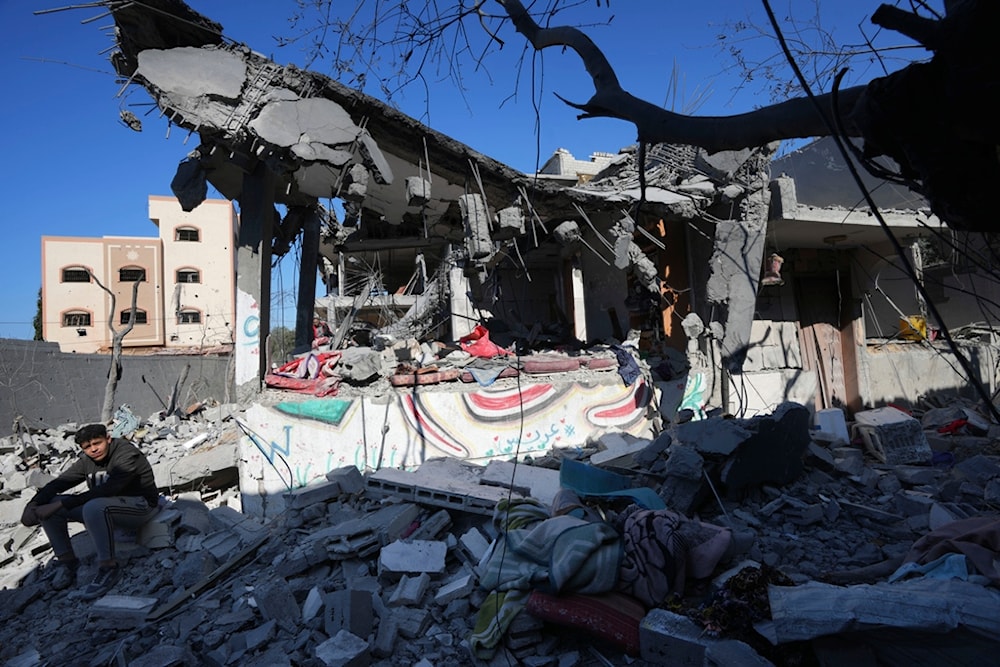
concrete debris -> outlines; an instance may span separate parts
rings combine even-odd
[[[480,466],[449,458],[429,460],[415,470],[336,468],[312,484],[291,491],[284,511],[267,523],[242,513],[229,459],[208,457],[194,489],[160,478],[162,509],[138,534],[119,543],[126,574],[109,594],[91,603],[52,587],[52,553],[41,531],[17,524],[20,509],[36,488],[77,455],[64,436],[75,424],[32,435],[30,458],[22,441],[0,440],[4,473],[0,505],[0,663],[6,666],[77,665],[507,665],[785,665],[846,656],[836,638],[862,637],[865,655],[890,656],[884,664],[900,664],[901,638],[933,634],[937,641],[958,642],[971,627],[976,640],[964,643],[963,656],[1000,649],[996,618],[1000,521],[991,503],[1000,482],[996,437],[983,449],[966,448],[971,432],[943,435],[927,460],[891,466],[875,456],[857,429],[828,439],[802,406],[785,403],[771,414],[748,420],[715,418],[674,425],[653,439],[609,432],[588,446]],[[562,581],[568,555],[588,549],[584,527],[600,522],[603,539],[630,532],[615,548],[629,555],[641,516],[653,521],[680,515],[679,541],[659,527],[641,543],[671,563],[682,563],[670,603],[649,607],[621,590],[553,595],[548,580]],[[208,421],[204,410],[194,420],[140,423],[132,436],[165,471],[238,438],[236,420]],[[641,509],[631,503],[643,494],[575,495],[559,470],[573,460],[573,482],[599,468],[664,499],[669,510]],[[517,543],[517,576],[503,575],[505,591],[485,589],[484,575],[497,582],[498,549]],[[85,531],[73,535],[84,581],[96,570],[95,554]],[[931,434],[952,423],[957,412],[913,416]],[[560,561],[530,565],[524,554],[552,549]],[[605,573],[588,573],[587,582],[616,580]],[[210,434],[197,449],[183,446],[203,433]],[[491,632],[497,643],[483,653]]]

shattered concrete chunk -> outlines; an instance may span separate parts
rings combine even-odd
[[[409,542],[397,541],[382,548],[379,555],[379,574],[391,577],[407,574],[427,573],[433,575],[439,575],[445,571],[445,558],[447,554],[447,546],[445,542],[437,541],[414,540]]]
[[[425,204],[430,200],[431,194],[431,183],[422,177],[414,176],[405,178],[405,186],[407,206],[421,206]]]
[[[315,647],[315,656],[327,667],[367,667],[370,663],[368,644],[365,640],[345,630],[341,630],[334,636]]]
[[[460,195],[459,203],[465,225],[465,244],[471,259],[480,260],[493,255],[493,243],[490,233],[490,226],[489,215],[486,203],[480,195]]]
[[[138,53],[138,73],[154,86],[167,94],[182,97],[218,96],[234,100],[239,98],[247,75],[247,66],[243,58],[233,51],[187,47],[180,47],[166,50],[149,49]],[[225,121],[224,117],[214,119],[216,126],[221,128]],[[211,121],[211,117],[204,117],[204,121]]]
[[[290,147],[305,140],[319,143],[334,147],[351,145],[359,136],[361,131],[354,123],[349,114],[338,104],[325,98],[318,97],[298,100],[280,100],[265,104],[256,118],[250,121],[249,125],[263,140],[280,147]]]

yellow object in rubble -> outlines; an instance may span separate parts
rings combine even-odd
[[[900,317],[900,334],[903,339],[916,341],[925,340],[927,337],[927,329],[926,318],[919,316],[909,316],[905,318]]]

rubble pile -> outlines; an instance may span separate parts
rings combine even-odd
[[[749,419],[716,417],[672,425],[653,440],[609,432],[583,449],[555,450],[542,457],[476,465],[456,459],[431,459],[415,470],[336,468],[319,481],[290,492],[284,513],[266,523],[240,512],[240,492],[235,480],[238,405],[205,407],[185,416],[117,422],[153,463],[162,498],[160,512],[135,535],[117,535],[126,573],[110,594],[93,602],[51,587],[51,551],[40,529],[21,526],[17,518],[32,494],[77,455],[70,437],[77,425],[0,439],[0,659],[3,665],[255,666],[468,665],[843,664],[845,653],[873,664],[941,664],[944,655],[970,663],[997,648],[1000,632],[997,556],[1000,552],[998,427],[967,406],[928,409],[916,417],[890,407],[858,413],[854,430],[823,429],[805,407],[787,402],[770,414]],[[80,585],[97,569],[88,535],[79,531],[72,540],[83,562]]]

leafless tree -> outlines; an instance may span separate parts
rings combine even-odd
[[[140,280],[133,281],[129,319],[127,324],[121,331],[115,328],[114,321],[116,310],[116,294],[103,284],[89,269],[91,279],[110,296],[110,305],[107,325],[112,334],[112,344],[111,365],[109,370],[101,416],[101,421],[105,423],[109,422],[113,416],[116,390],[122,371],[121,360],[123,340],[130,333],[134,326],[137,308],[137,296]]]
[[[376,78],[382,95],[389,96],[406,83],[420,80],[432,65],[458,81],[467,69],[479,66],[490,47],[502,46],[503,23],[511,24],[533,50],[569,49],[578,55],[594,86],[594,94],[585,102],[562,101],[580,111],[579,119],[609,117],[633,123],[640,146],[657,143],[690,144],[714,151],[761,146],[776,140],[828,136],[863,138],[862,163],[880,176],[902,182],[926,197],[937,216],[956,229],[993,231],[996,226],[992,193],[1000,177],[995,107],[998,96],[988,93],[1000,84],[992,41],[1000,23],[1000,4],[989,0],[944,0],[945,15],[936,14],[923,0],[914,0],[911,11],[883,4],[872,14],[871,23],[912,40],[931,55],[926,61],[914,61],[899,70],[858,85],[813,96],[804,77],[797,77],[806,94],[748,112],[724,117],[701,117],[674,113],[624,90],[610,61],[580,26],[557,25],[561,12],[592,0],[551,0],[542,11],[516,0],[487,0],[449,5],[358,0],[350,12],[334,12],[332,0],[299,0],[303,10],[297,15],[298,39],[311,42],[316,56],[329,57],[337,77],[361,88]],[[892,158],[900,169],[888,174],[873,161],[880,156]],[[306,7],[315,7],[319,20],[307,24]],[[486,46],[474,37],[473,29],[487,35]],[[769,2],[763,0],[775,28]]]

